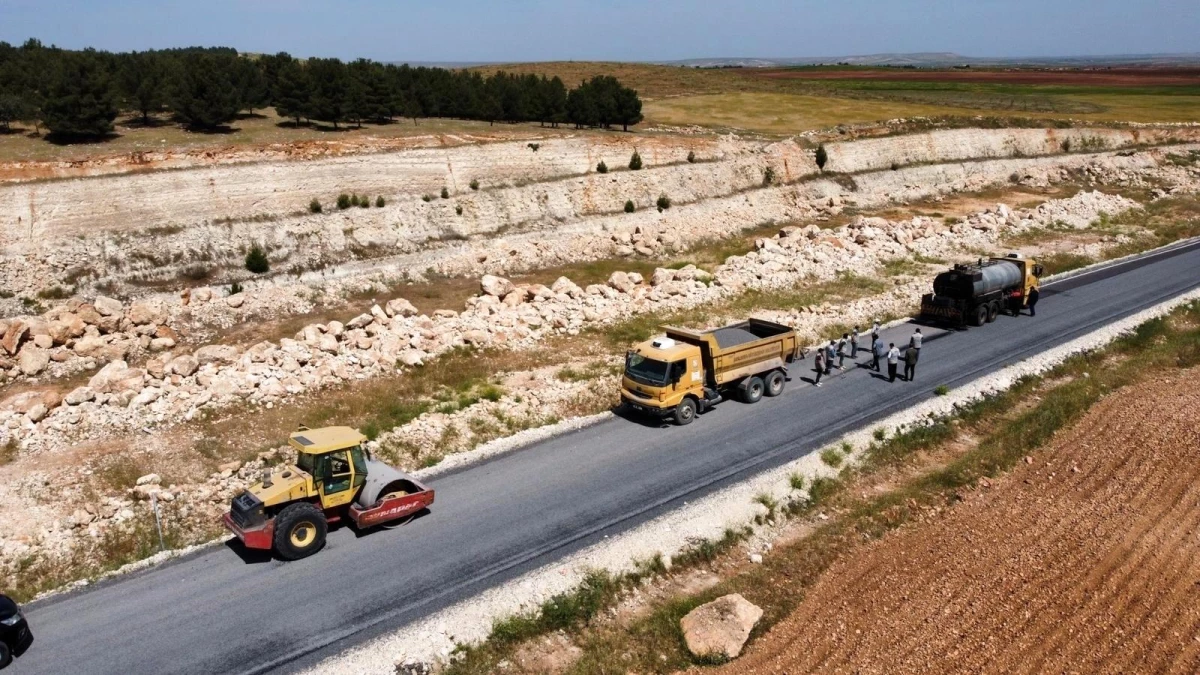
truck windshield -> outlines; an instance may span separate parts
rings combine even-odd
[[[667,384],[668,363],[661,361],[647,358],[631,351],[627,356],[625,372],[627,376],[636,381],[651,385],[660,386]]]

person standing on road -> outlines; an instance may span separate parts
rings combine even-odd
[[[917,364],[919,352],[914,346],[910,345],[904,353],[905,366],[904,373],[904,379],[910,383],[915,377],[915,369]]]
[[[900,354],[894,343],[889,343],[889,350],[887,354],[887,358],[889,370],[889,382],[894,382],[896,378],[899,358]]]
[[[1031,317],[1035,315],[1035,307],[1038,301],[1040,294],[1038,288],[1035,286],[1030,289],[1027,302]]]
[[[848,339],[848,334],[844,333],[841,339],[837,344],[838,368],[840,370],[844,370],[844,361],[846,354]]]
[[[814,362],[816,374],[814,382],[814,386],[821,387],[821,379],[825,369],[825,350],[819,347],[816,351],[815,360]]]
[[[832,338],[825,348],[825,374],[830,375],[833,365],[833,361],[836,355],[836,342]]]
[[[916,328],[914,333],[910,339],[910,347],[916,350],[916,356],[915,358],[919,360],[920,351],[922,347],[923,337],[920,328]]]
[[[879,339],[880,324],[878,319],[874,319],[871,331],[871,346],[873,352]]]
[[[851,356],[852,360],[856,358],[859,347],[859,329],[857,325],[852,330],[850,343],[851,347]]]
[[[877,372],[881,372],[881,359],[885,357],[886,353],[886,349],[881,340],[874,340],[872,348],[872,368]]]

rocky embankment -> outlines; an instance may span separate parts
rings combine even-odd
[[[659,268],[648,280],[635,273],[615,272],[607,283],[581,287],[564,277],[550,285],[516,285],[501,277],[486,275],[481,282],[482,294],[469,300],[463,312],[443,310],[426,317],[400,297],[347,321],[309,325],[290,339],[260,342],[246,349],[231,345],[209,345],[188,353],[161,353],[135,369],[122,360],[110,361],[85,384],[64,394],[30,391],[6,399],[0,412],[0,444],[13,437],[31,452],[70,441],[191,419],[202,410],[242,402],[271,406],[301,392],[417,365],[453,347],[525,346],[553,333],[569,333],[638,313],[655,312],[710,303],[750,290],[790,286],[805,280],[829,279],[843,271],[869,272],[886,260],[912,254],[950,256],[966,248],[994,246],[1000,235],[1071,220],[1085,222],[1137,206],[1128,199],[1092,192],[1017,212],[1001,206],[954,225],[924,217],[898,222],[862,217],[839,229],[823,230],[815,225],[783,228],[776,237],[760,239],[757,251],[727,259],[712,275],[691,265],[678,270]],[[33,327],[21,320],[9,322],[2,344],[23,363],[51,361],[59,338],[100,341],[103,327],[130,328],[138,341],[164,345],[172,338],[160,336],[162,315],[137,304],[120,316],[118,303],[103,302],[103,312],[93,304],[81,304]],[[82,328],[80,338],[66,337]]]

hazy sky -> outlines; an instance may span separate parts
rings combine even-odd
[[[298,56],[364,57],[392,61],[665,60],[729,56],[764,57],[856,55],[889,52],[953,52],[973,56],[1058,56],[1200,51],[1200,3],[1196,0],[749,0],[552,0],[0,0],[0,40],[18,44],[31,36],[67,48],[95,47],[112,51],[214,44],[252,52],[286,51]]]

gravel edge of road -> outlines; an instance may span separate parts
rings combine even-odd
[[[407,659],[426,662],[447,658],[457,643],[476,643],[486,638],[494,620],[538,607],[546,598],[574,589],[589,570],[632,571],[636,560],[677,554],[699,539],[719,539],[726,529],[744,527],[766,511],[754,498],[765,493],[782,500],[793,493],[788,478],[797,473],[811,478],[837,474],[814,453],[725,489],[574,554],[384,636],[349,649],[302,672],[307,673],[393,673],[396,664]],[[951,412],[955,407],[1009,388],[1021,377],[1043,373],[1075,354],[1102,347],[1145,322],[1164,315],[1200,297],[1198,288],[987,376],[844,436],[833,443],[846,442],[854,448],[850,461],[856,461],[872,440],[872,432],[880,427],[891,433]],[[758,529],[747,545],[752,549],[760,549],[774,538],[770,526]],[[1051,282],[1105,267],[1107,262],[1045,280]]]

